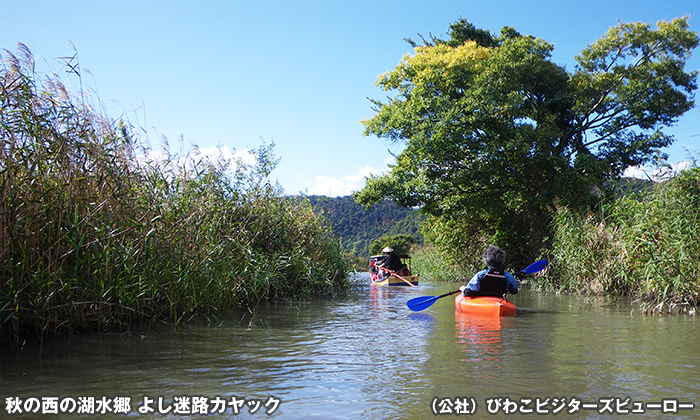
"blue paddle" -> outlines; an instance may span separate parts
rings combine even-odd
[[[407,302],[407,306],[413,311],[421,311],[431,306],[436,301],[441,298],[461,292],[461,290],[458,290],[449,292],[439,296],[425,296],[412,299]],[[514,275],[518,275],[531,274],[540,271],[546,267],[549,262],[546,260],[541,260],[530,265]]]

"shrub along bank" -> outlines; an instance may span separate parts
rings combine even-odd
[[[662,311],[673,310],[695,312],[700,301],[700,168],[693,167],[666,181],[655,185],[652,189],[611,201],[603,206],[599,212],[582,214],[563,208],[557,211],[554,223],[555,231],[551,269],[541,286],[569,292],[580,292],[600,295],[631,296],[637,299],[646,311]]]
[[[270,185],[267,177],[276,164],[272,143],[253,150],[254,164],[219,157],[215,160],[196,156],[196,149],[185,159],[149,159],[140,150],[134,127],[95,112],[82,93],[72,96],[56,76],[35,75],[31,53],[21,45],[18,57],[6,51],[0,71],[0,340],[5,341],[83,330],[98,330],[168,319],[173,322],[226,309],[234,305],[253,305],[265,299],[288,299],[341,293],[347,288],[347,266],[324,218],[317,217],[309,201],[283,198],[281,188]]]
[[[596,211],[579,212],[566,207],[555,209],[553,220],[553,237],[547,249],[540,250],[542,257],[550,262],[546,270],[523,281],[523,286],[543,291],[634,298],[644,312],[698,313],[700,301],[700,169],[695,165],[676,176],[637,191],[620,195],[612,193]],[[471,238],[474,246],[469,258],[458,261],[431,244],[413,249],[413,267],[416,272],[432,280],[450,282],[466,282],[474,272],[482,268],[480,254],[489,243],[476,232]],[[525,267],[506,267],[515,272]]]

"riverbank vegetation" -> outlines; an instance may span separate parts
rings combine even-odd
[[[555,233],[552,249],[552,265],[549,273],[537,286],[548,290],[617,296],[631,296],[640,302],[644,310],[657,311],[696,311],[700,300],[700,168],[695,166],[664,182],[657,183],[653,188],[604,203],[597,211],[576,212],[566,208],[558,208],[554,222]]]
[[[412,41],[414,54],[405,56],[395,69],[381,75],[376,84],[391,95],[386,101],[373,100],[375,115],[363,121],[365,133],[405,146],[388,173],[370,176],[364,187],[353,196],[367,208],[385,199],[407,207],[419,207],[427,216],[423,234],[445,260],[443,265],[473,272],[486,245],[495,244],[506,250],[510,267],[517,270],[546,255],[558,264],[549,273],[563,289],[594,293],[635,294],[649,302],[697,301],[692,273],[680,268],[681,256],[696,248],[697,236],[680,236],[668,225],[668,239],[657,238],[657,223],[681,223],[680,219],[659,220],[673,215],[658,211],[646,224],[641,222],[649,212],[643,204],[657,199],[639,197],[615,204],[598,192],[608,182],[618,180],[627,168],[665,161],[661,151],[676,139],[663,131],[693,107],[698,71],[684,69],[699,41],[698,34],[689,30],[688,16],[658,23],[619,23],[577,55],[573,71],[551,61],[554,45],[506,26],[497,34],[475,27],[463,18],[449,26],[446,40],[433,36],[422,39],[422,45]],[[611,238],[602,249],[611,254],[604,259],[586,241],[575,236],[578,228],[583,236],[598,232]],[[617,240],[626,234],[630,242],[623,250]],[[631,208],[638,209],[637,223],[629,221]],[[600,272],[602,263],[616,272]],[[632,245],[635,237],[647,245]],[[678,292],[672,300],[667,293]],[[618,260],[630,257],[629,264]]]
[[[697,315],[700,307],[700,212],[700,168],[694,160],[689,168],[660,182],[645,181],[630,179],[599,190],[601,197],[600,205],[581,210],[561,206],[556,209],[551,228],[553,235],[539,257],[550,261],[545,272],[521,280],[521,285],[534,290],[561,293],[573,293],[614,298],[631,298],[645,313],[684,313]],[[486,244],[484,236],[475,231],[472,255],[459,263],[451,262],[452,256],[433,244],[430,235],[427,245],[413,248],[413,267],[416,272],[434,281],[449,282],[466,282],[471,274],[483,268],[480,256]],[[509,267],[513,271],[525,268],[511,263]],[[426,224],[423,229],[429,230],[430,226]]]
[[[101,330],[163,320],[176,322],[198,315],[211,315],[235,305],[253,305],[265,299],[292,299],[341,293],[347,288],[347,265],[325,219],[319,217],[308,200],[284,197],[280,188],[270,183],[268,176],[277,163],[272,144],[264,144],[250,153],[254,160],[199,157],[196,147],[185,157],[172,156],[165,147],[163,158],[149,158],[140,144],[137,130],[126,121],[110,119],[84,92],[71,93],[56,74],[36,74],[32,53],[20,44],[17,55],[5,50],[0,74],[0,341],[14,340],[87,330]],[[66,68],[79,77],[77,66],[66,63]]]
[[[619,178],[627,167],[653,163],[659,149],[671,144],[674,138],[662,131],[694,106],[694,92],[697,88],[697,71],[686,71],[685,64],[698,44],[698,35],[688,29],[687,17],[652,25],[641,23],[619,23],[577,55],[573,72],[551,61],[553,45],[537,37],[519,34],[514,28],[504,27],[499,34],[477,28],[462,18],[450,26],[447,41],[433,36],[414,46],[415,54],[405,56],[395,69],[380,76],[376,85],[393,95],[386,102],[374,100],[375,115],[363,121],[366,134],[406,145],[389,172],[369,177],[364,187],[354,195],[357,201],[367,207],[386,199],[408,207],[418,207],[435,221],[429,221],[441,247],[460,260],[472,252],[465,244],[476,230],[506,249],[514,265],[525,265],[539,254],[551,232],[552,210],[557,206],[584,208],[595,205],[598,198],[590,192],[607,180]]]

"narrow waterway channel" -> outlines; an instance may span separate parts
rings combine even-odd
[[[252,312],[240,311],[213,322],[192,322],[175,329],[167,326],[132,335],[88,335],[44,343],[42,350],[29,344],[20,352],[0,348],[0,418],[181,418],[206,413],[202,418],[431,419],[436,412],[453,412],[448,418],[537,418],[543,416],[567,419],[606,419],[627,413],[635,418],[700,418],[700,319],[686,316],[644,316],[634,312],[630,305],[575,297],[523,292],[511,298],[519,308],[515,318],[489,319],[467,317],[455,312],[452,297],[443,298],[423,312],[411,312],[405,302],[417,296],[437,295],[456,289],[457,285],[423,283],[418,287],[375,288],[363,277],[362,284],[346,298],[303,303],[262,305]]]

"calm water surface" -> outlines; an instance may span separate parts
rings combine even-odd
[[[613,418],[626,410],[634,418],[700,418],[700,319],[683,316],[643,316],[633,312],[631,306],[573,297],[522,292],[512,298],[519,310],[515,318],[487,319],[468,317],[455,313],[452,297],[445,297],[418,314],[407,309],[405,301],[418,296],[437,295],[456,289],[458,285],[422,284],[417,288],[374,288],[363,278],[362,285],[348,297],[333,301],[324,300],[301,304],[275,304],[237,313],[215,324],[191,324],[177,329],[163,328],[132,336],[111,335],[74,337],[68,342],[45,343],[42,350],[29,346],[19,353],[0,348],[0,418],[115,418],[114,397],[129,397],[128,416],[134,418],[186,418],[192,410],[195,396],[211,413],[201,418],[360,419],[421,419],[434,417],[434,411],[460,412],[447,418]],[[8,399],[19,399],[23,410],[28,399],[44,403],[37,413],[8,414]],[[73,399],[78,404],[94,402],[91,415],[61,414],[61,403],[69,410]],[[44,409],[51,411],[51,398],[57,398],[59,414],[41,414]],[[210,414],[220,409],[216,402],[232,403],[223,414]],[[142,414],[144,400],[150,401],[151,413]],[[473,410],[476,405],[474,416],[460,413]],[[692,403],[694,408],[678,408]],[[101,400],[110,401],[106,409]]]

